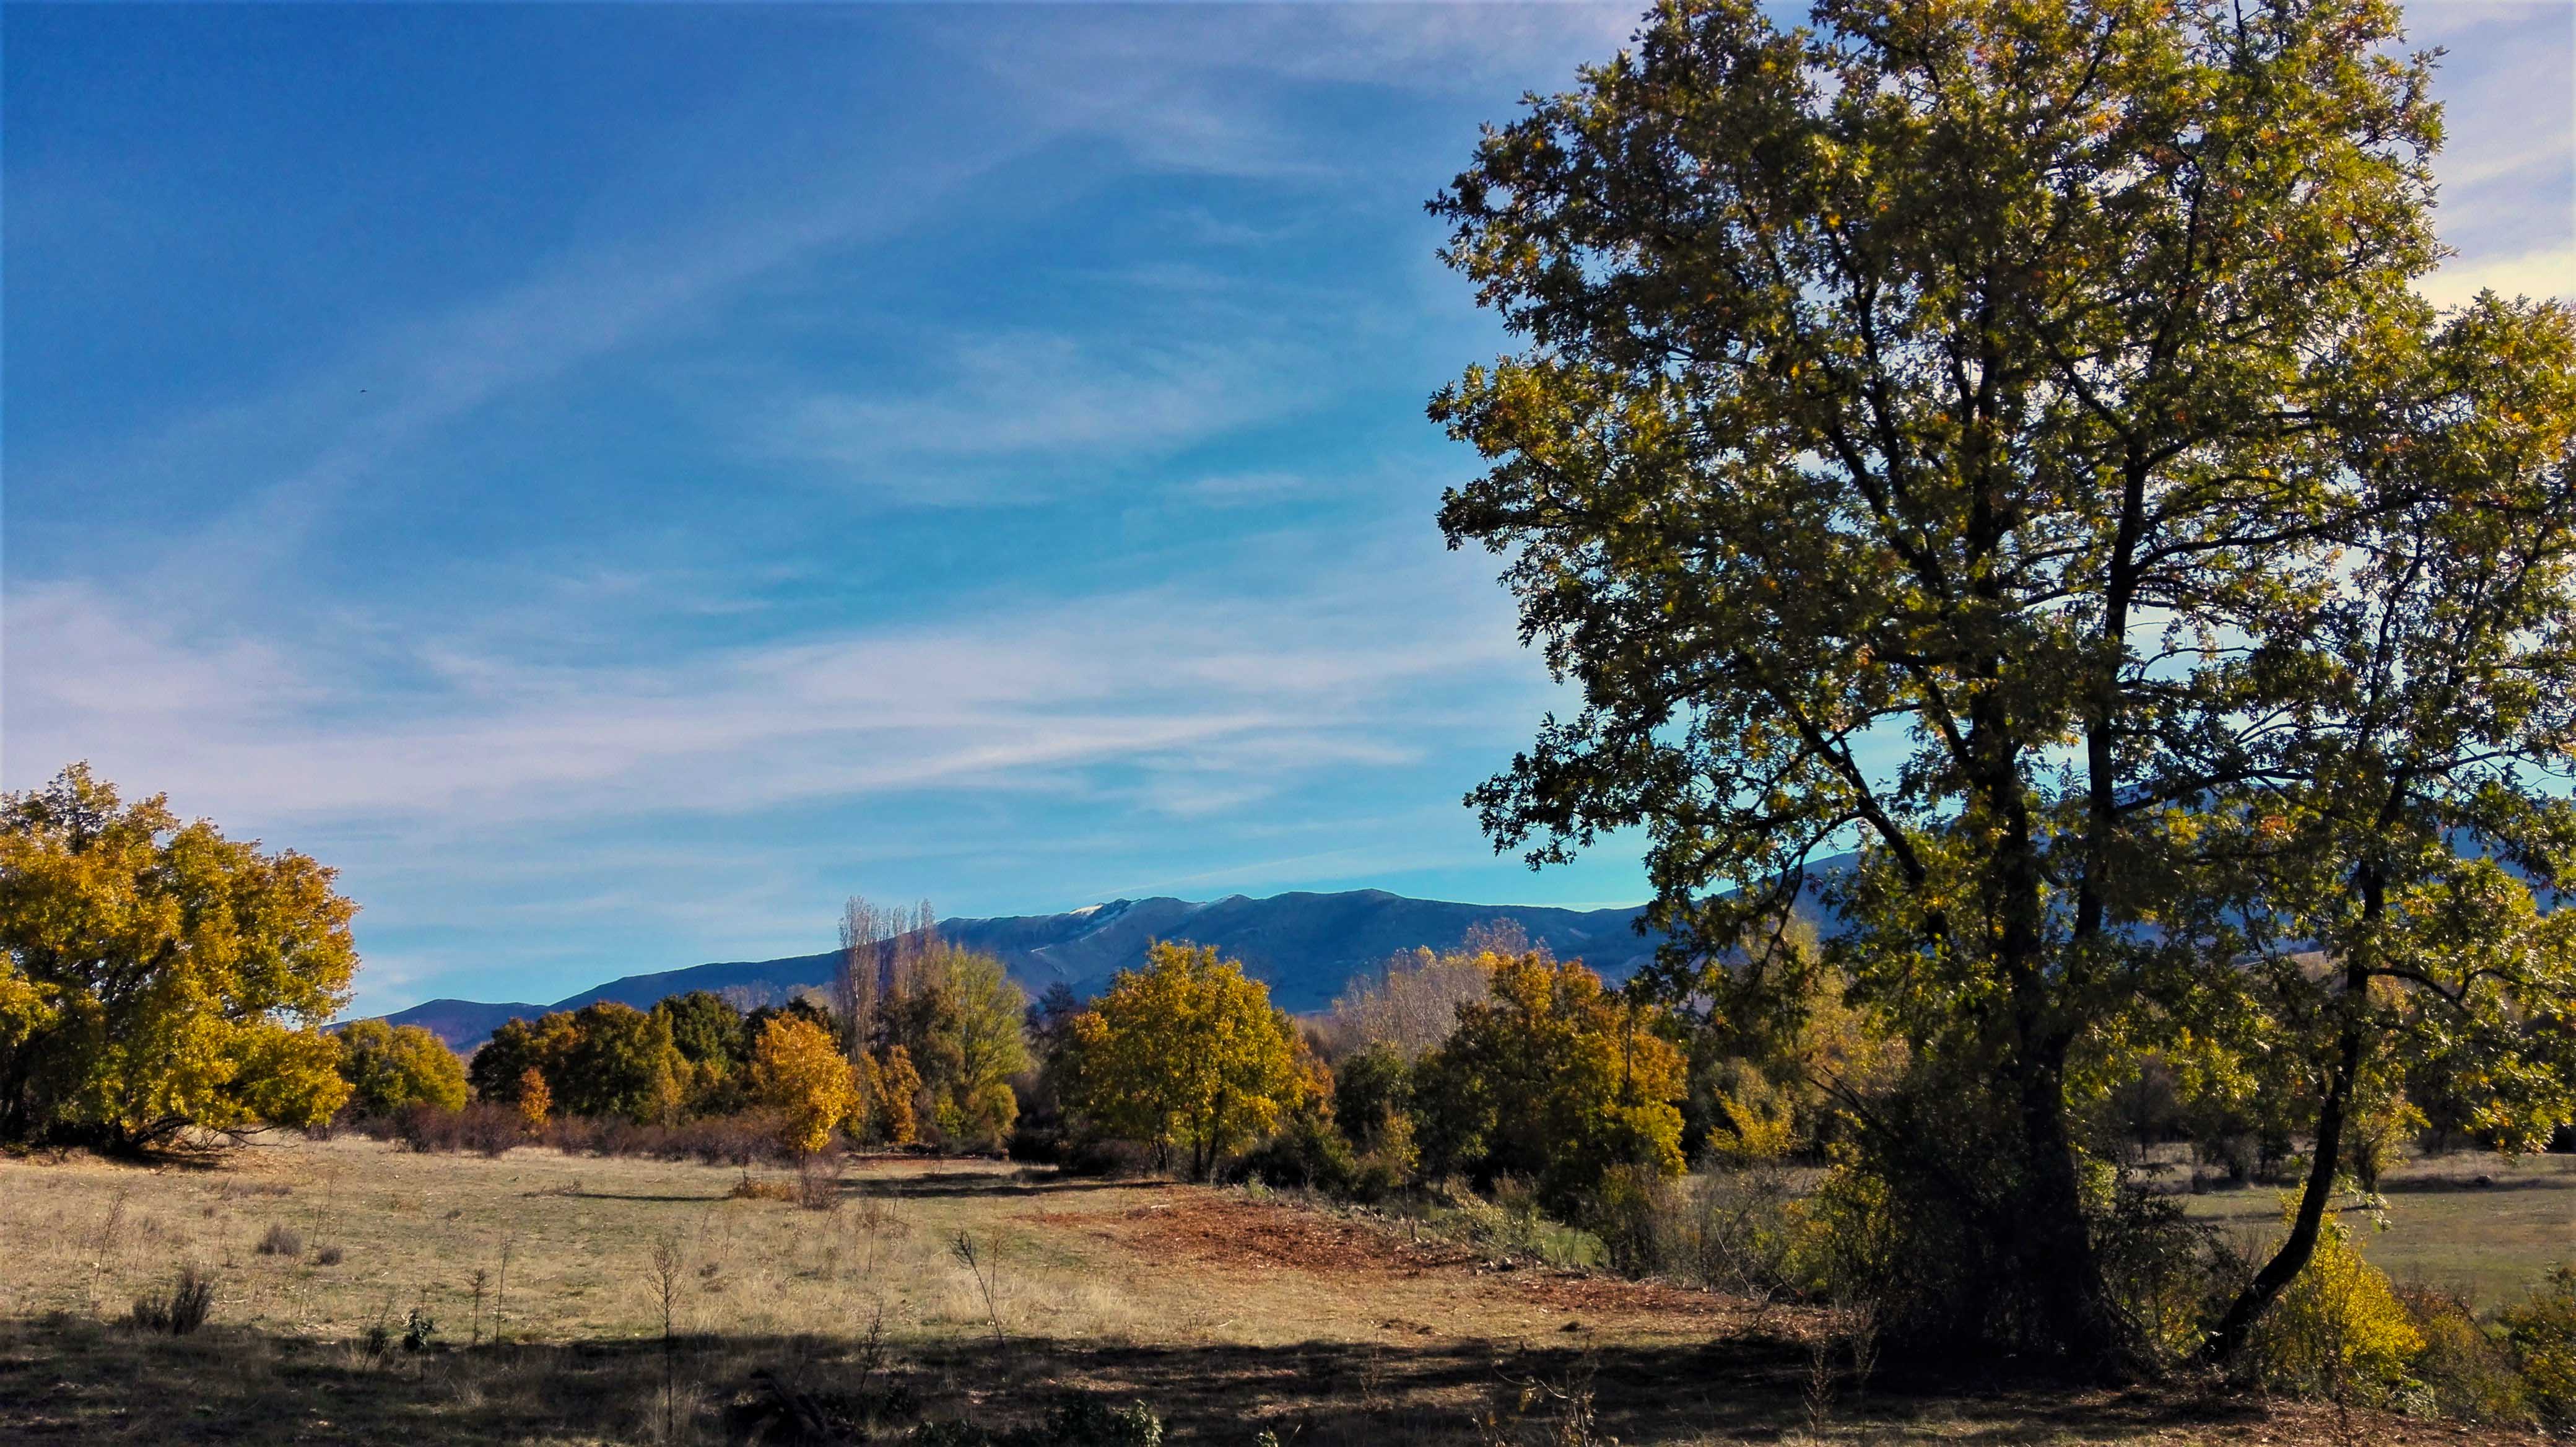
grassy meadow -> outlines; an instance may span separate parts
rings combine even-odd
[[[2468,1298],[2484,1308],[2513,1301],[2554,1264],[2576,1263],[2576,1155],[2507,1159],[2475,1151],[2404,1164],[2381,1181],[2386,1210],[2378,1220],[2356,1213],[2344,1218],[2362,1253],[2399,1283],[2425,1285]],[[2186,1199],[2190,1213],[2230,1231],[2264,1238],[2276,1233],[2284,1208],[2277,1188],[2247,1187],[2203,1193]]]
[[[1293,1443],[2450,1441],[2457,1428],[2189,1393],[1990,1394],[1815,1372],[1812,1313],[1503,1261],[1393,1225],[1239,1191],[1160,1182],[1099,1182],[985,1162],[866,1160],[828,1184],[829,1210],[799,1207],[788,1174],[723,1168],[518,1149],[500,1158],[422,1154],[346,1137],[255,1146],[206,1163],[138,1166],[78,1156],[0,1160],[0,1440],[69,1442],[624,1443],[788,1440],[771,1406],[798,1399],[842,1412],[826,1440],[900,1440],[918,1418],[1026,1425],[1072,1393],[1151,1404],[1179,1442]],[[2393,1270],[2517,1282],[2557,1257],[2576,1217],[2576,1174],[2551,1160],[2485,1189],[2396,1182],[2397,1226],[2371,1243]],[[146,1334],[125,1323],[133,1302],[194,1262],[215,1282],[208,1325],[186,1337]],[[2195,1207],[2228,1222],[2269,1202],[2243,1192],[2196,1197]],[[871,1409],[884,1417],[873,1439],[856,1435]]]

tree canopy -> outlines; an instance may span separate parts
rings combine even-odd
[[[1029,1065],[1023,1027],[1027,998],[995,957],[935,944],[908,957],[877,1005],[875,1048],[882,1066],[899,1047],[926,1092],[930,1122],[948,1142],[998,1148],[1009,1134],[1019,1108],[1009,1081]]]
[[[1490,982],[1490,998],[1459,1005],[1453,1032],[1415,1065],[1411,1090],[1420,1115],[1424,1158],[1436,1170],[1463,1170],[1488,1180],[1506,1173],[1532,1178],[1549,1204],[1573,1217],[1612,1166],[1633,1165],[1670,1175],[1682,1169],[1680,1108],[1687,1089],[1683,1054],[1658,1033],[1654,1011],[1605,992],[1599,976],[1578,961],[1559,962],[1533,951],[1477,957]]]
[[[1266,1132],[1309,1088],[1299,1062],[1299,1040],[1285,1016],[1270,1004],[1266,986],[1244,976],[1240,961],[1221,959],[1214,947],[1155,941],[1142,968],[1117,972],[1110,989],[1071,1022],[1070,1105],[1114,1136],[1189,1150],[1193,1176],[1204,1176],[1219,1155]]]
[[[425,1104],[448,1110],[460,1109],[467,1101],[467,1064],[433,1033],[418,1026],[392,1026],[379,1018],[355,1021],[337,1031],[339,1073],[350,1085],[349,1105],[362,1115],[389,1116],[407,1105]]]
[[[255,841],[228,840],[210,821],[181,822],[159,795],[128,803],[84,765],[73,765],[41,789],[0,796],[0,1094],[0,1138],[73,1137],[126,1146],[166,1142],[195,1127],[222,1130],[320,1123],[348,1098],[336,1044],[317,1028],[346,1002],[357,958],[349,926],[356,907],[333,889],[334,871],[295,851],[263,852]]]
[[[857,1076],[830,1032],[795,1015],[781,1015],[768,1020],[755,1047],[751,1065],[752,1096],[780,1117],[782,1143],[801,1156],[821,1150],[860,1103]]]
[[[2497,1113],[2551,1114],[2545,1047],[2569,994],[2566,936],[2530,909],[2530,880],[2568,880],[2570,811],[2544,778],[2570,755],[2570,322],[2562,308],[2492,299],[2442,317],[2410,285],[2434,265],[2432,58],[2404,52],[2397,9],[2381,0],[1819,1],[1807,29],[1781,29],[1748,0],[1667,0],[1627,51],[1498,129],[1433,209],[1454,227],[1445,254],[1526,345],[1441,391],[1431,413],[1493,464],[1443,503],[1448,538],[1504,552],[1524,631],[1583,700],[1472,799],[1499,842],[1556,861],[1614,829],[1643,828],[1667,989],[1712,999],[1740,1028],[1795,1012],[1807,956],[1773,946],[1822,855],[1853,852],[1820,886],[1850,926],[1824,952],[1859,1003],[1907,1040],[1923,1120],[1972,1134],[1980,1158],[1878,1132],[1876,1168],[1900,1176],[1974,1291],[1902,1326],[2098,1367],[2125,1353],[2069,1105],[2090,1053],[2204,1030],[2273,1038],[2322,1130],[2317,1171],[2330,1184],[2336,1116],[2373,1053],[2399,1047],[2498,1082]],[[2267,1291],[2306,1262],[2320,1204],[2316,1183]]]

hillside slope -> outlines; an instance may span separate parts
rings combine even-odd
[[[947,941],[996,956],[1032,997],[1060,982],[1087,996],[1104,988],[1114,971],[1140,964],[1150,943],[1161,938],[1214,946],[1271,986],[1274,1002],[1293,1013],[1323,1009],[1357,976],[1401,950],[1454,947],[1476,924],[1509,921],[1562,958],[1581,958],[1612,980],[1624,979],[1652,956],[1656,940],[1636,931],[1641,907],[1592,911],[1418,900],[1375,889],[1332,893],[1289,893],[1259,900],[1237,895],[1201,903],[1166,897],[1112,901],[1063,914],[942,920],[938,930]],[[608,999],[640,1008],[691,990],[736,991],[738,998],[776,1000],[833,978],[837,950],[764,961],[720,962],[611,980],[547,1005],[436,999],[384,1017],[393,1023],[422,1025],[459,1050],[472,1050],[503,1022]]]

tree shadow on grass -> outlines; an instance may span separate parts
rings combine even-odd
[[[1160,1345],[1021,1339],[898,1344],[877,1355],[853,1339],[748,1336],[682,1338],[668,1352],[654,1338],[368,1352],[354,1343],[313,1341],[218,1325],[179,1339],[62,1315],[0,1321],[0,1441],[403,1444],[407,1447],[532,1440],[654,1440],[662,1423],[665,1370],[680,1387],[673,1413],[698,1441],[714,1443],[780,1393],[841,1404],[837,1422],[884,1416],[873,1439],[842,1433],[821,1440],[896,1440],[923,1416],[1000,1427],[1033,1424],[1069,1394],[1146,1403],[1166,1420],[1172,1442],[1251,1444],[1264,1429],[1301,1447],[1549,1441],[1570,1393],[1589,1392],[1598,1433],[1629,1443],[1775,1440],[1810,1430],[1807,1354],[1795,1343],[1761,1340],[1636,1345],[1476,1340]],[[1835,1433],[1973,1443],[2144,1440],[2184,1432],[2250,1439],[2266,1420],[2261,1405],[2150,1391],[2084,1394],[2033,1388],[1958,1393],[1909,1382],[1856,1393],[1844,1382],[1827,1414]],[[1495,1436],[1474,1425],[1489,1412],[1501,1423]]]
[[[844,1194],[899,1199],[963,1198],[981,1196],[1037,1196],[1114,1191],[1151,1193],[1169,1189],[1173,1182],[1151,1179],[1120,1179],[1066,1176],[1040,1167],[1023,1175],[985,1172],[958,1172],[894,1175],[852,1173],[843,1179]]]
[[[2537,1189],[2569,1190],[2571,1183],[2568,1177],[2505,1173],[2469,1177],[2418,1177],[2383,1180],[2379,1189],[2385,1195],[2496,1193]]]

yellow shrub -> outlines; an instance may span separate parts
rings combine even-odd
[[[2384,1402],[2407,1385],[2409,1368],[2426,1343],[2386,1274],[2367,1262],[2350,1242],[2344,1225],[2330,1212],[2324,1219],[2313,1258],[2261,1319],[2252,1345],[2255,1362],[2265,1381],[2281,1389],[2353,1397],[2365,1402]]]
[[[1719,1124],[1710,1131],[1707,1143],[1711,1155],[1727,1165],[1745,1166],[1782,1159],[1798,1146],[1794,1100],[1757,1072],[1748,1070],[1729,1088],[1717,1093]]]

